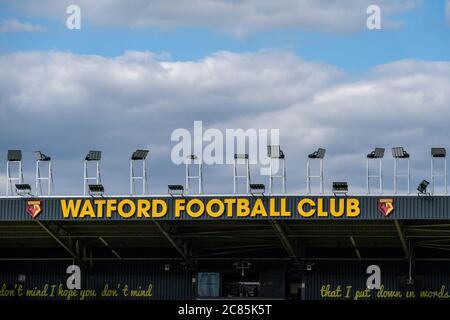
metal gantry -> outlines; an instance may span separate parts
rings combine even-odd
[[[83,195],[86,195],[88,190],[89,181],[94,180],[97,185],[101,184],[100,168],[101,152],[102,151],[95,151],[91,150],[86,156],[84,160],[84,170],[83,185],[84,183],[83,191]],[[95,176],[89,176],[89,172],[88,168],[90,163],[94,165],[95,171]]]
[[[52,162],[50,157],[44,154],[40,151],[35,151],[36,168],[35,175],[35,179],[36,189],[37,195],[43,195],[42,188],[42,181],[47,181],[47,195],[51,195],[53,186],[53,181]],[[46,165],[47,167],[46,172],[47,170],[47,176],[41,176],[41,165]]]
[[[234,154],[233,171],[234,175],[233,180],[233,193],[236,194],[238,193],[238,180],[241,179],[245,179],[246,183],[246,194],[249,194],[250,190],[250,172],[249,155],[247,154]],[[244,174],[238,174],[238,166],[244,166],[245,168]]]
[[[6,196],[14,195],[13,192],[14,188],[13,182],[15,181],[19,184],[23,184],[23,174],[22,159],[22,155],[21,150],[8,150],[7,157],[7,162],[6,175],[7,179],[6,184]],[[18,172],[17,176],[13,176],[11,173],[11,168],[16,164]]]
[[[139,149],[134,152],[130,159],[130,195],[140,194],[145,195],[148,191],[148,182],[146,158],[149,151]],[[39,151],[35,151],[35,180],[36,196],[51,195],[53,190],[52,158]],[[444,189],[442,194],[448,194],[448,174],[446,154],[446,148],[431,148],[431,192],[426,193],[430,195],[436,194],[436,187],[442,182]],[[278,145],[267,145],[267,155],[270,161],[269,176],[269,195],[274,193],[274,179],[280,179],[282,184],[282,193],[286,194],[286,178],[285,155]],[[376,181],[379,187],[379,193],[384,194],[384,178],[382,161],[385,152],[385,148],[376,148],[366,156],[366,187],[367,194],[371,194],[371,182]],[[22,150],[8,150],[6,170],[6,196],[13,196],[16,185],[24,184],[22,157]],[[402,147],[392,147],[392,154],[394,161],[393,186],[393,195],[398,193],[400,177],[406,179],[407,187],[407,194],[410,194],[410,181],[411,177],[410,154]],[[308,155],[307,164],[307,193],[311,195],[311,181],[317,178],[319,182],[319,193],[324,194],[324,165],[325,149],[321,148]],[[83,195],[87,195],[88,188],[90,180],[97,185],[101,185],[100,167],[101,151],[91,151],[84,158]],[[233,193],[238,194],[238,181],[244,178],[246,185],[246,194],[250,193],[251,180],[250,175],[250,162],[248,154],[234,154],[233,171]],[[198,194],[204,194],[203,179],[203,169],[202,160],[195,155],[189,155],[186,159],[186,180],[185,189],[187,195],[192,190],[191,179],[198,179]],[[140,180],[142,184],[142,193],[136,192],[135,180]],[[313,162],[318,163],[318,173],[312,174]],[[191,172],[190,166],[198,167],[197,174]],[[399,170],[399,166],[406,166],[406,173]],[[238,166],[244,166],[245,170],[238,173]],[[48,183],[45,189],[42,185],[42,181]],[[140,165],[142,166],[142,171],[135,169]],[[91,170],[96,170],[93,174],[89,174]],[[426,192],[425,188],[422,193]]]
[[[273,192],[273,182],[275,178],[281,179],[282,183],[282,193],[285,194],[286,192],[286,180],[285,159],[285,155],[281,149],[279,145],[268,145],[267,148],[267,154],[269,158],[270,163],[269,174],[269,193],[272,194]],[[277,174],[280,172],[280,163],[281,165],[281,174]]]
[[[320,193],[324,194],[324,159],[326,151],[326,149],[320,148],[318,150],[308,155],[307,164],[307,193],[310,194],[311,192],[311,179],[314,178],[320,179],[319,180]],[[317,175],[312,175],[311,172],[311,161],[318,161],[319,163],[319,174]]]
[[[444,148],[431,148],[431,176],[432,188],[431,193],[434,194],[436,182],[436,178],[444,178],[444,191],[446,195],[448,190],[447,183],[447,170],[446,149]],[[439,172],[436,170],[436,166],[435,161],[439,160],[437,159],[442,159],[443,165],[444,166],[443,171]]]
[[[147,169],[146,160],[149,150],[139,150],[134,151],[130,159],[130,194],[133,195],[135,194],[135,189],[136,189],[134,184],[135,180],[141,180],[142,184],[142,195],[145,195],[147,193],[148,183]],[[140,164],[142,167],[141,171],[142,175],[136,174],[137,168]]]
[[[203,192],[203,178],[202,159],[197,157],[196,155],[190,155],[186,157],[185,166],[185,188],[186,194],[190,194],[189,193],[191,189],[191,180],[196,179],[198,180],[198,194],[202,194]],[[191,166],[197,166],[197,174],[192,174],[190,168]]]
[[[407,181],[407,194],[410,194],[410,157],[409,153],[406,152],[403,147],[396,147],[392,148],[392,153],[394,160],[394,194],[397,194],[398,184],[398,178],[405,178]],[[407,168],[407,173],[405,174],[399,174],[398,171],[398,167],[399,161],[401,161],[406,162]]]
[[[371,194],[371,183],[370,185],[371,179],[378,180],[379,188],[379,193],[382,194],[383,192],[383,179],[382,160],[384,156],[385,150],[384,148],[375,148],[372,152],[367,155],[366,159],[366,182],[367,194]],[[370,162],[377,164],[377,169],[376,173],[371,173],[370,168]]]

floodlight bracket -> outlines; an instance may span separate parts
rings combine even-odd
[[[100,184],[97,184],[93,185],[89,185],[88,187],[89,191],[89,195],[92,197],[96,197],[96,196],[100,197],[104,197],[105,192],[104,187],[104,186]],[[101,187],[101,190],[92,190],[93,186],[97,187]]]
[[[31,186],[27,184],[20,183],[15,185],[16,190],[16,194],[19,196],[24,197],[26,196],[33,197],[35,196],[31,193]]]
[[[250,184],[250,194],[253,196],[259,195],[264,196],[265,190],[265,186],[262,184]],[[255,192],[255,191],[259,190],[259,192]]]
[[[168,193],[173,199],[176,196],[184,197],[184,187],[181,185],[168,185]],[[172,191],[181,191],[181,193],[177,193]]]
[[[340,191],[333,191],[334,198],[335,197],[342,196],[346,197],[348,196],[348,192]]]
[[[342,195],[347,196],[348,192],[348,184],[345,182],[333,182],[332,187],[332,191],[335,197],[338,196]],[[342,185],[342,190],[341,188]]]

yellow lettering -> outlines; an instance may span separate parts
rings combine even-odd
[[[360,215],[361,211],[359,205],[359,200],[357,199],[352,198],[347,200],[347,216],[350,217],[356,217]]]
[[[236,202],[236,199],[232,198],[228,199],[225,199],[224,202],[227,206],[227,217],[232,217],[233,215],[233,206]]]
[[[324,210],[324,207],[323,198],[319,198],[317,201],[317,216],[320,217],[326,217],[328,216],[328,212]]]
[[[257,215],[267,216],[267,213],[263,203],[261,199],[257,199],[252,209],[251,214],[250,216],[253,217]]]
[[[163,217],[167,214],[168,206],[167,208],[167,203],[163,200],[159,199],[155,199],[154,201],[153,199],[153,208],[152,217],[155,218],[159,218]]]
[[[308,218],[314,215],[315,211],[315,204],[313,200],[312,199],[304,198],[299,201],[297,211],[298,209],[298,213],[303,217]],[[306,211],[305,212],[304,207],[305,205],[309,205],[311,208],[310,210]]]
[[[330,212],[333,217],[340,217],[344,214],[345,206],[345,199],[343,198],[339,198],[338,201],[339,202],[338,209],[336,207],[336,198],[331,198],[330,201]]]
[[[249,205],[250,204],[248,199],[237,199],[236,214],[237,217],[245,217],[249,215],[250,214],[250,210]]]
[[[136,211],[136,207],[135,203],[131,200],[130,199],[126,199],[119,202],[117,210],[119,215],[125,219],[131,218],[135,213]],[[126,206],[130,206],[129,211],[125,211],[124,207]]]
[[[114,213],[117,209],[117,200],[108,200],[106,206],[106,216],[107,218],[111,218],[113,211]]]
[[[96,206],[97,210],[97,215],[96,213],[97,218],[102,218],[103,216],[103,207],[107,201],[105,200],[95,200],[94,202]]]
[[[137,200],[137,217],[140,218],[144,216],[144,217],[148,218],[150,217],[149,212],[149,211],[151,207],[151,202],[147,200],[144,200],[141,199]]]
[[[270,198],[269,203],[269,215],[272,217],[279,217],[280,215],[280,211],[277,211],[276,204],[276,199],[274,198]]]
[[[179,218],[181,214],[182,213],[180,212],[185,210],[185,199],[176,199],[175,202],[175,217],[178,218]]]
[[[287,210],[286,198],[282,198],[280,201],[280,206],[281,206],[280,210],[282,218],[283,217],[289,217],[291,216],[291,212]]]
[[[187,205],[186,211],[188,215],[194,218],[198,218],[199,217],[204,213],[205,207],[203,202],[199,199],[193,199],[189,201]],[[198,210],[193,212],[192,207],[196,205],[198,206]]]
[[[219,217],[224,213],[225,207],[224,203],[221,200],[217,199],[210,199],[212,200],[208,201],[206,208],[206,211],[208,215],[214,218],[218,218]],[[218,210],[214,211],[213,209],[213,206],[218,206]]]
[[[80,213],[79,218],[83,218],[86,216],[90,216],[91,218],[95,218],[95,212],[92,204],[91,201],[87,200],[85,201]]]
[[[71,200],[65,201],[67,200],[61,200],[61,206],[63,217],[66,219],[72,216],[73,218],[77,218],[80,208],[81,204],[81,200]]]

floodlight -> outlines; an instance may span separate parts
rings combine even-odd
[[[380,159],[384,157],[385,149],[383,148],[376,148],[371,152],[367,155],[368,160],[369,159]]]
[[[184,193],[184,187],[181,185],[168,185],[168,193],[172,196],[178,195],[182,196]]]
[[[252,195],[257,194],[261,194],[263,195],[265,191],[265,185],[263,184],[250,184],[250,192]]]
[[[145,160],[148,154],[149,150],[143,150],[139,149],[135,151],[134,151],[131,158],[133,160]]]
[[[275,158],[279,156],[280,150],[280,146],[278,145],[268,145],[267,148],[267,156],[270,158]]]
[[[446,149],[444,148],[431,148],[431,154],[433,158],[445,158],[446,156]]]
[[[234,159],[247,159],[249,158],[248,154],[234,154]]]
[[[105,191],[104,188],[105,187],[101,184],[89,184],[88,186],[90,195],[103,195]]]
[[[408,158],[410,157],[409,153],[406,152],[403,147],[393,147],[392,150],[392,156],[395,158]]]
[[[314,159],[323,159],[325,155],[326,149],[320,148],[316,151],[315,151],[307,156],[309,157],[307,158]]]
[[[15,185],[16,189],[16,192],[18,195],[31,194],[31,186],[29,184],[25,184],[21,183],[22,184],[17,184]]]
[[[7,156],[7,160],[10,161],[21,161],[22,159],[22,155],[21,150],[8,150]]]
[[[334,195],[340,194],[344,194],[346,195],[348,191],[348,183],[346,182],[333,182],[332,185],[332,191]]]
[[[417,190],[419,195],[422,194],[430,194],[427,192],[427,188],[429,184],[430,183],[426,180],[422,180],[422,181],[417,188]]]
[[[284,154],[279,145],[268,145],[267,148],[267,155],[269,158],[280,159],[284,159]]]
[[[88,161],[99,161],[101,160],[101,156],[102,152],[100,151],[94,151],[92,150],[86,155],[85,160]]]
[[[44,154],[40,151],[35,151],[35,157],[37,161],[50,161],[51,159],[52,158]]]

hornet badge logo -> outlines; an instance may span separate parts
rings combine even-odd
[[[39,200],[28,200],[26,206],[26,212],[34,219],[42,212],[41,201]]]
[[[383,198],[385,199],[379,199],[378,202],[378,211],[387,217],[388,216],[394,211],[394,199],[390,198],[389,199]]]

